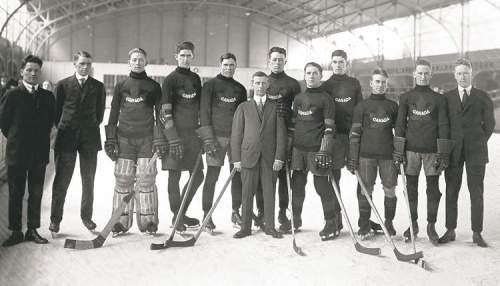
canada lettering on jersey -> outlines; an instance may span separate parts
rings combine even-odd
[[[281,93],[279,93],[275,95],[268,95],[268,98],[272,100],[278,100],[284,97],[283,96]]]
[[[189,93],[182,92],[181,95],[183,98],[188,99],[192,99],[196,97],[196,92],[190,93]]]
[[[353,98],[349,97],[336,97],[334,98],[335,102],[342,103],[346,103],[348,102]]]
[[[130,97],[126,96],[128,97],[125,97],[125,101],[131,103],[139,103],[144,101],[145,100],[141,97],[134,98]]]
[[[232,103],[236,102],[237,99],[234,97],[229,98],[227,97],[220,97],[220,100],[223,102],[228,103]]]
[[[386,123],[390,121],[390,118],[388,117],[381,118],[373,117],[372,120],[373,122],[380,123]]]

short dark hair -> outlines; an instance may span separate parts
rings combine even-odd
[[[41,68],[43,64],[43,62],[39,57],[29,54],[31,55],[26,56],[23,60],[21,64],[21,69],[25,69],[24,68],[28,62],[29,64],[29,62],[38,64],[40,67]]]
[[[130,58],[132,54],[136,53],[140,53],[144,55],[144,57],[148,58],[147,57],[147,54],[145,50],[141,48],[135,48],[131,49],[128,53],[128,57]]]
[[[179,42],[176,47],[176,51],[177,55],[181,50],[191,50],[194,54],[194,44],[192,42],[188,41],[182,41],[184,42]]]
[[[268,55],[269,58],[273,52],[276,52],[282,54],[286,57],[287,55],[286,49],[285,49],[281,47],[274,46],[269,50]]]
[[[223,60],[226,59],[233,59],[236,63],[236,56],[232,53],[227,52],[220,56],[220,62],[221,64]]]
[[[472,69],[472,66],[471,61],[465,58],[460,58],[458,59],[457,59],[455,63],[455,67],[460,65],[464,65],[471,69]]]
[[[387,78],[389,78],[388,73],[386,72],[387,71],[381,68],[376,68],[374,71],[373,69],[372,76],[375,75],[382,75],[386,77]]]
[[[317,63],[315,62],[308,62],[304,67],[304,72],[305,72],[307,67],[310,66],[316,67],[319,71],[321,74],[323,71],[322,67]]]
[[[78,51],[73,55],[73,61],[77,62],[76,61],[80,58],[78,57],[92,58],[91,54],[89,52],[82,50]]]
[[[333,51],[331,57],[338,56],[343,57],[346,61],[347,59],[347,53],[343,50],[340,49],[338,50]]]
[[[430,62],[426,60],[422,59],[418,59],[415,63],[415,67],[421,65],[427,66],[431,68],[432,67]]]
[[[259,71],[255,72],[252,76],[252,79],[256,77],[266,77],[266,78],[268,77],[266,73],[265,75],[265,73],[261,71]]]

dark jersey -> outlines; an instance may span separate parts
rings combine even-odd
[[[338,133],[348,134],[352,123],[352,117],[355,106],[362,101],[361,85],[357,79],[346,75],[337,75],[333,74],[329,79],[322,84],[320,88],[331,96],[335,103],[335,115],[336,129]]]
[[[352,130],[357,129],[355,126],[360,126],[360,157],[376,159],[388,160],[392,159],[393,147],[393,129],[395,125],[397,117],[398,107],[397,103],[386,98],[385,95],[372,95],[369,98],[359,103],[355,108],[352,121],[353,125]]]
[[[395,132],[396,136],[407,138],[406,149],[410,151],[422,153],[433,153],[437,152],[437,139],[449,139],[449,122],[448,118],[446,98],[440,94],[435,92],[428,86],[417,86],[412,90],[408,91],[400,96],[398,114]]]
[[[225,77],[220,74],[208,81],[203,86],[200,107],[200,120],[201,126],[212,126],[216,136],[226,137],[230,137],[233,117],[237,107],[241,103],[246,101],[247,97],[245,87],[232,78]]]
[[[293,104],[293,111],[292,122],[294,125],[294,139],[293,146],[301,151],[314,152],[318,151],[321,145],[322,138],[324,134],[324,130],[327,128],[335,129],[335,124],[334,120],[335,116],[335,106],[329,95],[318,88],[307,88],[305,92],[301,93],[295,97]]]
[[[201,81],[198,75],[188,69],[178,67],[168,75],[165,79],[162,86],[162,94],[161,104],[170,105],[166,115],[172,115],[173,117],[175,127],[178,132],[192,131],[199,127],[199,112],[201,92]]]
[[[269,73],[269,87],[267,91],[268,99],[272,102],[283,101],[287,109],[287,126],[291,125],[290,124],[290,120],[292,116],[292,106],[295,96],[301,92],[300,86],[297,80],[289,76],[284,72],[279,73]]]
[[[152,135],[155,117],[154,112],[159,115],[159,102],[161,98],[161,88],[159,84],[147,76],[145,72],[139,74],[131,72],[129,78],[118,83],[115,87],[111,104],[111,108],[108,125],[118,125],[118,135],[126,137],[135,138]]]

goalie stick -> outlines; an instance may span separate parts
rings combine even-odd
[[[196,173],[200,167],[202,158],[202,150],[200,150],[187,185],[186,190],[183,197],[182,196],[182,201],[180,206],[170,235],[168,239],[163,243],[153,243],[149,246],[151,250],[157,250],[164,249],[169,241],[173,241],[174,236],[177,228],[183,216],[185,211],[184,207],[187,201],[188,196],[191,191],[194,177]]]
[[[345,220],[347,223],[351,237],[353,241],[355,248],[358,252],[370,255],[378,255],[382,252],[380,248],[372,248],[364,246],[360,244],[354,232],[350,221],[346,211],[345,207],[341,198],[339,189],[337,184],[333,178],[333,175],[331,178],[331,182],[333,186],[335,194],[337,198],[342,211],[342,215],[343,215]]]
[[[355,173],[358,182],[361,187],[361,191],[369,203],[376,216],[380,223],[387,242],[391,245],[394,253],[396,257],[399,261],[412,261],[420,259],[423,257],[423,253],[421,251],[410,254],[404,254],[399,251],[396,246],[394,242],[388,232],[384,222],[381,217],[372,200],[369,195],[365,185],[358,171],[356,169]]]
[[[293,212],[293,198],[291,188],[291,179],[290,170],[288,164],[286,164],[286,176],[288,192],[288,197],[290,198],[290,202],[291,224],[292,237],[293,245],[293,249],[298,255],[302,256],[306,256],[306,255],[301,248],[297,246],[296,242],[295,233],[294,215]]]
[[[110,233],[113,227],[118,221],[128,204],[135,194],[135,187],[128,195],[123,198],[121,203],[119,207],[113,212],[111,217],[105,226],[98,235],[97,237],[92,240],[86,240],[66,239],[65,241],[64,248],[83,250],[88,249],[98,248],[102,246]],[[148,162],[145,168],[148,169],[154,164],[155,164],[159,154],[155,152],[152,157]],[[144,172],[144,174],[135,182],[137,183],[142,181],[146,176],[148,172]]]
[[[189,239],[184,241],[180,241],[168,240],[164,243],[160,244],[151,244],[151,250],[159,250],[168,248],[173,247],[190,247],[194,245],[203,231],[221,199],[233,177],[237,170],[233,168],[230,174],[218,196],[216,200],[212,206],[204,219],[200,228],[196,233],[196,234]]]

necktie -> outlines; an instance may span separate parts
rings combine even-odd
[[[80,78],[79,81],[81,87],[83,88],[85,81],[85,79],[84,78]]]
[[[466,102],[468,97],[467,90],[465,89],[463,89],[462,104],[464,105]]]
[[[263,111],[263,102],[261,97],[258,102],[258,109],[260,113],[261,115]]]

